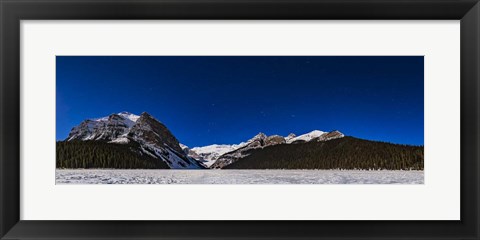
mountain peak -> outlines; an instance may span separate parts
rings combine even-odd
[[[296,141],[300,141],[307,142],[315,138],[317,138],[321,136],[326,133],[327,132],[325,132],[318,130],[313,130],[313,131],[291,138],[287,139],[287,143],[291,143]]]
[[[157,119],[153,116],[147,112],[143,112],[140,114],[140,118],[145,118],[143,119],[147,118],[145,119],[151,119],[157,122],[162,123],[162,122]]]
[[[293,133],[291,133],[286,136],[288,137],[285,137],[285,140],[288,141],[296,137],[297,136]]]
[[[153,117],[147,112],[142,112],[140,116],[151,117]]]
[[[345,136],[344,134],[337,130],[336,130],[323,134],[320,138],[319,136],[318,140],[323,141],[339,138],[341,138]]]
[[[267,135],[261,132],[258,133],[258,134],[254,136],[251,140],[264,139],[268,138],[267,137]]]
[[[323,131],[318,130],[314,130],[306,134],[313,135],[320,135],[326,133]]]
[[[128,119],[133,122],[136,122],[140,116],[133,114],[129,112],[124,111],[117,114],[117,115],[121,116],[126,119]]]
[[[160,148],[166,145],[178,152],[182,152],[183,151],[180,146],[178,141],[175,137],[165,125],[146,112],[143,112],[134,126],[130,129],[129,135],[136,137],[138,141],[143,143],[147,143],[153,146]]]

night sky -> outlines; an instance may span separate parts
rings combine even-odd
[[[324,131],[338,130],[347,135],[365,139],[417,145],[424,145],[424,61],[422,56],[403,57],[395,56],[390,57],[298,56],[222,56],[202,57],[198,56],[110,57],[56,56],[56,140],[64,140],[72,127],[89,118],[95,118],[126,111],[139,115],[145,110],[166,125],[180,142],[191,147],[213,144],[232,144],[248,140],[260,131],[268,135],[277,134],[285,136],[292,132],[298,135],[317,129]]]

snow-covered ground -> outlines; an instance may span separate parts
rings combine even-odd
[[[116,170],[94,169],[56,169],[56,184],[424,184],[424,171],[371,171],[349,170]]]

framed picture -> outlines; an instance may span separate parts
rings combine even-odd
[[[268,239],[274,238],[301,239],[479,239],[479,164],[478,160],[479,84],[479,1],[369,1],[242,1],[171,1],[1,0],[1,142],[0,235],[2,239]]]

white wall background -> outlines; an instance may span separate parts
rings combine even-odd
[[[460,219],[460,28],[459,21],[39,21],[25,20],[21,25],[21,220],[77,220],[100,219],[107,220],[128,219],[133,220],[182,219],[374,219],[382,220],[399,219]],[[132,185],[55,185],[55,55],[425,55],[425,185]],[[211,208],[197,208],[195,202]]]

